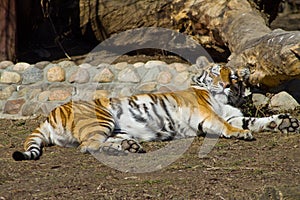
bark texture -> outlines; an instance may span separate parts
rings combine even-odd
[[[249,68],[251,72],[249,82],[254,85],[261,84],[269,87],[273,87],[288,80],[300,77],[300,31],[289,32],[282,30],[271,30],[267,25],[274,17],[274,11],[269,17],[259,11],[264,9],[260,0],[259,9],[257,9],[257,1],[237,0],[162,0],[158,1],[154,0],[103,1],[99,1],[80,0],[80,24],[84,32],[88,24],[90,24],[95,35],[100,42],[114,34],[118,33],[131,29],[143,27],[162,27],[171,29],[191,36],[204,47],[208,49],[212,49],[221,56],[230,50],[230,55],[228,65],[237,69]],[[147,39],[152,40],[152,37],[144,37],[140,34],[140,38],[130,42],[130,36],[124,37],[122,41],[114,40],[115,45],[122,45],[130,43],[147,43]]]
[[[0,61],[10,59],[8,60],[13,60],[15,57],[16,49],[15,51],[16,37],[16,17],[15,4],[15,0],[0,0]]]

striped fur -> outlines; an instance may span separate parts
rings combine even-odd
[[[238,138],[248,140],[254,139],[252,133],[267,130],[289,132],[299,131],[299,121],[287,115],[275,115],[270,117],[260,118],[253,118],[243,117],[242,113],[236,108],[222,102],[217,98],[205,87],[194,86],[186,90],[164,93],[148,94],[144,94],[120,98],[102,98],[88,102],[81,101],[77,102],[69,102],[54,109],[49,115],[46,121],[42,124],[28,136],[24,144],[25,152],[16,151],[13,155],[14,160],[38,160],[42,154],[42,148],[46,146],[55,145],[66,147],[79,147],[81,152],[86,153],[99,152],[103,152],[114,155],[130,152],[135,153],[145,152],[139,142],[143,141],[170,140],[189,137],[206,134],[217,134],[226,138]],[[233,84],[229,79],[231,71],[225,70],[225,77],[217,76],[213,77],[213,81],[217,78],[217,85],[227,88],[226,81],[229,80],[229,84]]]

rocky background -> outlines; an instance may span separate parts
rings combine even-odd
[[[168,64],[166,62],[157,60],[152,60],[145,62],[136,62],[131,64],[126,62],[119,62],[115,64],[102,63],[96,66],[87,63],[83,63],[78,65],[71,61],[62,61],[55,63],[51,63],[47,61],[42,61],[35,64],[29,64],[24,62],[20,62],[15,64],[10,61],[4,61],[0,62],[0,118],[15,118],[34,117],[40,115],[46,115],[55,107],[71,100],[90,100],[106,96],[113,97],[128,96],[133,94],[168,91],[186,89],[190,84],[192,75],[199,73],[199,69],[203,68],[200,63],[190,65],[185,63],[175,62]],[[262,109],[267,108],[277,112],[281,112],[289,110],[295,110],[299,105],[297,101],[290,95],[286,92],[281,92],[275,95],[269,94],[264,95],[259,93],[252,94],[253,105],[258,109]]]
[[[126,96],[134,94],[158,91],[166,91],[184,89],[190,85],[191,75],[197,73],[197,69],[195,65],[191,66],[183,63],[174,63],[168,64],[162,61],[155,60],[151,60],[146,62],[138,62],[131,64],[124,62],[113,64],[102,63],[96,66],[85,63],[78,65],[71,61],[63,61],[56,63],[51,63],[46,61],[39,62],[35,64],[29,64],[24,62],[20,62],[15,64],[9,61],[4,61],[0,62],[0,105],[0,117],[5,118],[18,118],[28,116],[46,115],[55,107],[68,101],[73,100],[90,100],[104,96]]]

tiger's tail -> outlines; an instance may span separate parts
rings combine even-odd
[[[30,160],[38,160],[42,154],[42,149],[40,148],[33,148],[35,149],[30,149],[27,151],[23,152],[19,151],[15,151],[12,156],[13,157],[15,161]]]
[[[42,150],[44,146],[49,146],[51,145],[51,141],[49,135],[48,133],[47,135],[47,131],[43,131],[43,127],[49,125],[48,121],[45,121],[45,122],[41,124],[41,126],[34,130],[26,139],[24,146],[25,151],[23,152],[19,151],[15,151],[12,155],[13,159],[17,161],[28,160],[37,160],[41,157],[42,153]]]

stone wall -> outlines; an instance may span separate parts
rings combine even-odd
[[[125,62],[114,64],[108,64],[104,63],[94,66],[86,63],[78,65],[71,61],[62,61],[58,63],[52,63],[45,61],[40,62],[31,65],[23,62],[15,64],[9,61],[4,61],[0,62],[0,118],[14,118],[33,117],[39,115],[47,115],[53,108],[70,100],[89,100],[103,96],[126,96],[134,94],[161,91],[184,89],[190,85],[191,75],[197,73],[196,65],[190,66],[186,64],[178,63],[167,64],[161,61],[153,60],[145,63],[139,62],[132,64]]]

